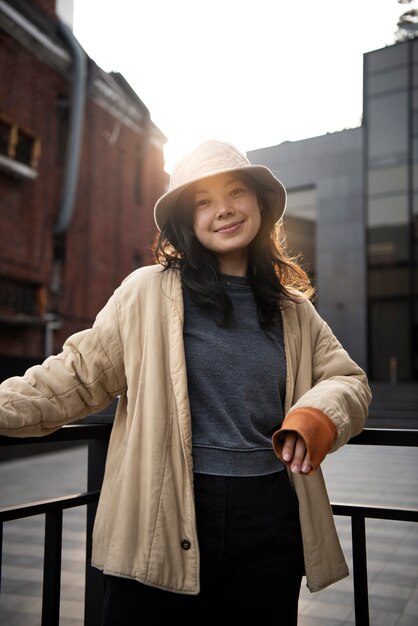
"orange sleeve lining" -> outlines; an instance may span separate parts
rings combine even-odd
[[[331,419],[324,413],[320,410],[308,407],[303,407],[292,410],[286,417],[280,429],[275,432],[272,437],[272,442],[275,453],[282,462],[290,468],[291,462],[284,461],[282,457],[282,439],[284,434],[288,431],[293,431],[303,438],[308,451],[312,467],[311,471],[307,475],[313,474],[319,466],[329,451],[337,435],[337,430],[335,425]]]

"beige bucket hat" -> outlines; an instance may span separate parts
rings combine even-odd
[[[269,168],[262,165],[252,165],[245,155],[238,150],[231,144],[214,140],[210,140],[199,145],[196,149],[189,153],[174,166],[171,176],[168,191],[155,203],[154,214],[155,223],[160,231],[169,222],[172,211],[180,195],[186,187],[197,181],[217,174],[235,171],[247,172],[251,177],[268,187],[271,192],[266,199],[276,222],[282,217],[286,206],[286,191],[284,186],[274,175]]]

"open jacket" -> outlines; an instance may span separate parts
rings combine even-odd
[[[45,435],[68,423],[105,408],[116,396],[120,396],[109,444],[105,473],[94,526],[92,564],[107,573],[136,579],[150,585],[177,592],[195,594],[199,592],[199,549],[196,531],[193,486],[191,423],[183,338],[183,298],[180,276],[175,270],[163,271],[156,265],[135,270],[119,287],[99,314],[92,328],[76,333],[67,340],[61,353],[28,370],[23,377],[10,378],[0,385],[0,434],[11,436]],[[297,430],[305,439],[315,469],[310,476],[290,474],[299,499],[307,584],[311,591],[317,591],[349,574],[338,539],[328,497],[319,465],[327,453],[337,449],[362,430],[371,396],[364,371],[354,363],[307,299],[298,304],[287,302],[282,312],[287,368],[285,419],[271,440],[276,454],[280,457],[280,433],[287,429]]]

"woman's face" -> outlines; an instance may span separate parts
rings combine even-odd
[[[260,209],[255,191],[252,186],[240,179],[235,172],[212,176],[196,183],[194,187],[194,231],[197,238],[202,245],[217,255],[221,272],[241,275],[245,275],[247,271],[248,255],[249,246],[255,237],[260,227],[261,221]]]

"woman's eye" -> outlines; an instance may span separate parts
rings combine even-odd
[[[231,195],[237,195],[244,192],[246,190],[242,187],[236,187],[238,188],[234,188],[231,192]]]
[[[195,206],[196,208],[206,206],[208,202],[208,200],[206,199],[201,199],[196,201]]]

